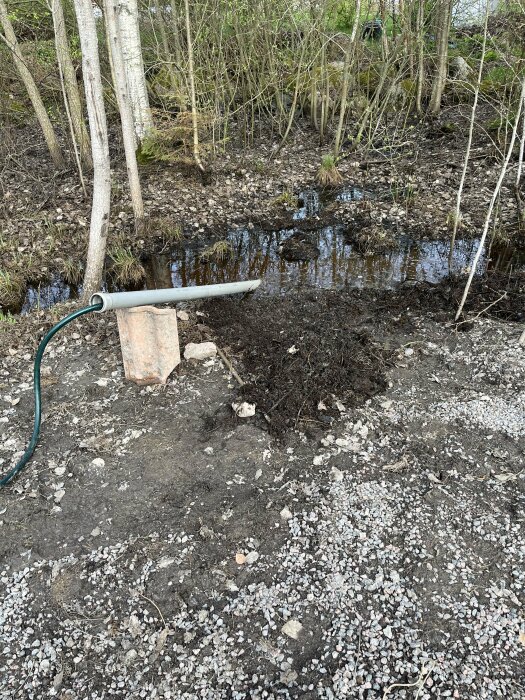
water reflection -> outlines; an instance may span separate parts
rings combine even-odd
[[[313,189],[301,191],[298,197],[299,206],[293,216],[293,220],[302,220],[318,214],[326,204],[334,199],[334,195],[333,191],[320,191]],[[361,201],[365,199],[373,199],[376,195],[372,192],[356,186],[342,188],[335,196],[335,200],[344,202],[355,201]]]
[[[354,201],[361,201],[365,199],[373,199],[375,194],[371,192],[358,187],[352,187],[350,188],[344,189],[336,196],[336,200],[345,202]]]
[[[37,286],[37,287],[28,287],[21,311],[24,314],[31,310],[45,309],[50,307],[55,304],[78,298],[77,288],[69,285],[59,278],[55,278],[50,284]]]
[[[170,255],[155,256],[146,263],[147,288],[180,287],[228,282],[252,278],[264,278],[264,292],[279,293],[295,287],[308,285],[323,288],[359,287],[390,288],[401,282],[409,280],[437,283],[448,274],[448,242],[419,242],[406,238],[401,240],[399,247],[388,253],[363,256],[357,253],[350,244],[345,243],[341,227],[327,227],[309,235],[309,240],[319,248],[320,254],[317,259],[306,262],[286,262],[279,254],[279,246],[293,231],[281,231],[269,234],[240,228],[228,236],[234,253],[224,261],[203,263],[198,250],[186,250]],[[456,246],[453,271],[457,273],[466,271],[477,249],[478,241],[459,241]],[[481,273],[486,266],[486,260],[482,260],[479,267]]]
[[[175,250],[171,253],[150,256],[144,263],[146,273],[145,288],[150,289],[202,285],[258,278],[265,280],[259,293],[280,294],[297,287],[312,286],[322,288],[337,289],[345,286],[387,289],[409,280],[436,283],[448,275],[448,241],[427,242],[403,238],[392,252],[362,256],[345,240],[343,227],[327,227],[305,235],[321,252],[316,259],[305,262],[289,262],[280,257],[279,250],[282,243],[296,232],[292,229],[269,233],[239,228],[229,233],[228,239],[232,248],[232,255],[221,262],[214,261],[202,262],[202,246]],[[43,308],[78,297],[78,290],[57,278],[51,284],[28,288],[21,313]],[[525,256],[519,257],[512,248],[492,250],[490,261],[483,255],[478,268],[479,274],[488,269],[504,271],[516,270],[525,264]],[[459,240],[456,245],[453,266],[454,274],[466,273],[477,249],[478,240]],[[109,291],[120,291],[109,284]]]

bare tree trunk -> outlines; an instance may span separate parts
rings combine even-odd
[[[447,78],[448,46],[452,13],[452,0],[438,0],[436,19],[436,35],[437,63],[435,75],[432,88],[432,93],[429,108],[430,112],[434,114],[438,113],[441,107],[441,101]]]
[[[465,288],[455,319],[457,321],[461,314],[470,289],[471,284],[485,243],[492,217],[493,210],[497,200],[512,156],[517,134],[521,114],[525,106],[525,78],[523,78],[519,104],[513,129],[505,160],[501,168],[500,174],[491,199],[485,220],[482,234]]]
[[[351,34],[346,50],[343,71],[343,80],[339,119],[335,139],[334,150],[334,154],[337,158],[340,152],[343,135],[343,129],[345,120],[349,85],[351,59],[353,55],[353,51],[358,28],[360,23],[361,0],[356,0],[355,16]]]
[[[119,25],[117,19],[117,0],[104,0],[104,5],[108,39],[110,43],[109,48],[112,60],[115,89],[120,115],[128,177],[136,227],[138,232],[142,229],[144,218],[144,210],[136,154],[136,144],[133,115],[129,95],[129,86],[127,82],[122,46],[122,38],[119,31]]]
[[[64,162],[60,147],[50,120],[36,84],[26,64],[12,26],[8,13],[5,0],[0,0],[0,24],[2,25],[4,33],[1,37],[4,41],[10,50],[16,67],[23,83],[27,91],[28,95],[45,138],[48,149],[54,163],[57,168],[64,168]]]
[[[91,170],[92,162],[88,132],[83,117],[82,104],[74,67],[71,58],[62,4],[62,0],[52,0],[52,13],[55,36],[55,44],[58,64],[62,75],[67,103],[70,115],[73,132],[79,147],[80,157],[85,166]]]
[[[388,38],[386,28],[387,15],[386,14],[386,0],[379,0],[379,9],[383,30],[381,34],[383,57],[385,61],[388,57],[389,47],[388,42]]]
[[[77,167],[79,178],[85,199],[87,199],[87,193],[79,150],[78,144],[74,129],[66,91],[63,73],[60,63],[58,63],[59,75],[62,94],[69,128],[72,142],[75,160]]]
[[[153,125],[146,83],[139,27],[139,17],[137,0],[118,0],[116,4],[117,25],[120,38],[125,74],[131,106],[137,143],[141,142],[144,137]]]
[[[200,158],[199,149],[198,120],[196,97],[194,74],[194,67],[193,46],[191,33],[191,29],[189,5],[189,0],[184,0],[185,12],[185,19],[187,40],[188,56],[188,75],[190,90],[191,107],[193,130],[193,149],[195,162],[201,171],[205,171]]]
[[[419,115],[422,113],[422,96],[425,77],[424,48],[424,15],[425,3],[421,1],[418,6],[416,29],[418,52],[417,86],[416,91],[416,109]]]
[[[91,295],[99,290],[102,278],[109,222],[111,190],[109,146],[98,50],[97,31],[93,9],[92,0],[74,0],[83,60],[83,75],[90,132],[93,164],[93,196],[86,268],[83,285],[83,301],[88,300]]]
[[[479,97],[484,65],[484,59],[487,39],[490,2],[486,0],[486,7],[482,50],[473,104],[469,129],[469,133],[463,169],[457,195],[456,206],[454,216],[453,229],[449,252],[448,264],[450,273],[452,265],[454,249],[457,233],[461,217],[461,202],[463,190],[467,172],[474,131],[475,119]]]
[[[172,33],[171,35],[173,38],[175,49],[175,59],[178,67],[180,68],[182,61],[182,49],[180,33],[179,22],[179,17],[177,8],[174,0],[171,0],[170,6],[171,12],[171,17]]]

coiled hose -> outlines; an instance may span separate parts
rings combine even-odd
[[[35,358],[33,375],[34,403],[35,407],[34,426],[32,436],[28,446],[19,462],[4,476],[0,480],[0,487],[6,486],[23,468],[30,460],[35,450],[39,436],[41,424],[41,395],[40,374],[41,362],[47,346],[53,336],[68,324],[81,316],[91,312],[100,311],[103,305],[102,303],[96,303],[88,306],[71,313],[50,329],[39,344]]]

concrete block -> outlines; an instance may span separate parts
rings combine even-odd
[[[130,380],[140,385],[157,384],[164,384],[173,370],[180,362],[180,353],[177,322],[177,314],[175,309],[158,309],[152,306],[143,306],[129,309],[121,309],[116,311],[122,354],[126,379]]]

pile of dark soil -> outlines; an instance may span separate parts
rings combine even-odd
[[[355,407],[386,388],[385,371],[391,354],[373,340],[368,331],[359,324],[364,309],[357,296],[329,291],[310,291],[303,294],[292,294],[278,298],[246,299],[240,303],[235,299],[220,299],[207,305],[208,323],[223,345],[228,345],[234,354],[241,353],[246,384],[241,390],[244,400],[255,403],[266,419],[271,433],[280,437],[288,430],[310,422],[325,427],[340,410],[342,404],[346,407]]]
[[[412,313],[432,313],[437,322],[451,322],[463,293],[465,278],[450,277],[439,284],[401,285],[397,290],[312,290],[290,293],[283,297],[219,299],[207,304],[208,323],[220,343],[242,358],[245,386],[240,390],[244,400],[256,403],[258,411],[264,415],[271,433],[279,437],[298,426],[326,427],[338,412],[339,401],[346,407],[355,407],[386,388],[385,372],[391,361],[392,349],[388,347],[390,333],[409,331]],[[525,274],[493,274],[474,279],[459,330],[470,331],[472,320],[477,314],[514,322],[525,322]],[[378,344],[377,337],[384,339],[385,344]]]

